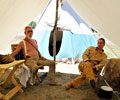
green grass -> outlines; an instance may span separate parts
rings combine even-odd
[[[56,75],[56,77],[62,77],[62,74],[59,72],[57,72]]]

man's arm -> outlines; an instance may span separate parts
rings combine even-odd
[[[105,55],[99,64],[95,65],[96,69],[97,70],[102,69],[102,68],[105,64],[107,61],[107,56]]]
[[[86,61],[84,62],[89,61],[89,58],[88,58],[90,51],[90,47],[86,49],[82,56],[83,61]]]
[[[14,50],[12,54],[11,52],[11,56],[13,57],[17,54],[19,53],[22,48],[22,42],[20,42],[15,50],[15,52]]]
[[[46,60],[46,58],[42,56],[40,52],[39,53],[39,49],[38,52],[39,56],[42,60]],[[35,41],[37,46],[37,50],[38,49],[38,45],[36,39]]]
[[[47,60],[45,57],[41,56],[39,57],[43,60]]]

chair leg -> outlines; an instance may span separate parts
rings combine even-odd
[[[46,77],[48,73],[47,72],[45,73],[40,77],[41,82],[42,84],[42,82]]]
[[[37,73],[36,72],[36,77],[39,82],[41,83],[41,79],[39,77]]]

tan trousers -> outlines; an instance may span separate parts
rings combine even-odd
[[[92,79],[95,79],[94,73],[92,67],[91,68],[92,64],[89,62],[81,62],[78,67],[80,72],[81,72],[83,73],[72,81],[74,88],[77,88],[85,82],[86,79],[88,82]]]
[[[32,56],[32,57],[26,59],[26,60],[25,64],[32,70],[33,80],[33,82],[35,78],[35,74],[37,74],[37,72],[40,66],[49,66],[49,76],[50,84],[54,84],[55,82],[55,62],[51,60],[42,60],[38,58],[40,57],[36,56]]]

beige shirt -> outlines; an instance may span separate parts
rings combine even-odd
[[[86,60],[90,60],[90,62],[97,68],[102,68],[105,64],[107,60],[107,56],[104,52],[103,50],[102,52],[96,49],[96,47],[92,47],[92,46],[88,48],[87,48],[83,54],[82,58],[84,62]]]

